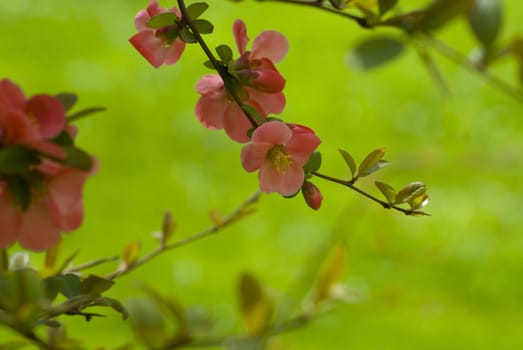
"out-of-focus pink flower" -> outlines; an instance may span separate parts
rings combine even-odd
[[[304,172],[303,168],[311,155],[321,142],[311,129],[296,125],[288,125],[279,121],[271,121],[263,124],[255,130],[252,136],[252,142],[244,147],[241,152],[241,159],[244,169],[251,172],[259,169],[259,180],[261,190],[268,193],[277,192],[284,196],[294,195],[300,188],[304,181]]]
[[[245,24],[238,19],[233,26],[233,32],[240,57],[227,66],[231,77],[232,87],[243,103],[252,107],[264,118],[271,113],[278,114],[282,112],[285,105],[285,97],[282,92],[285,85],[285,80],[273,64],[282,60],[288,51],[288,43],[286,39],[281,33],[274,31],[264,31],[254,39],[251,52],[246,50],[248,40]],[[201,96],[197,103],[195,111],[198,118],[205,127],[212,129],[224,129],[233,140],[244,143],[249,141],[248,130],[253,127],[246,117],[241,109],[226,90],[224,83],[219,75],[212,74],[204,76],[198,83],[196,89]]]
[[[65,130],[74,138],[74,129],[66,124],[65,110],[59,100],[49,95],[37,95],[26,99],[20,88],[9,80],[0,80],[0,151],[11,146],[20,145],[29,150],[34,150],[36,154],[44,154],[39,165],[29,167],[24,173],[27,189],[30,193],[30,201],[23,209],[18,197],[17,189],[10,188],[10,182],[17,181],[19,174],[10,172],[4,173],[0,167],[0,248],[4,248],[18,241],[25,248],[38,251],[50,248],[58,242],[62,231],[70,231],[77,228],[82,223],[83,211],[81,197],[83,184],[88,176],[92,175],[97,170],[96,162],[89,171],[83,171],[69,167],[58,162],[66,157],[66,153],[61,146],[53,142],[53,139]]]
[[[318,210],[321,206],[321,202],[322,204],[323,197],[319,189],[312,183],[306,180],[303,184],[302,189],[302,193],[304,198],[306,202],[309,207],[315,210]]]
[[[149,28],[146,24],[152,17],[162,13],[169,12],[175,13],[178,18],[182,17],[179,11],[176,7],[169,9],[161,8],[156,0],[151,0],[146,9],[139,11],[135,17],[135,27],[139,32],[129,39],[131,43],[140,53],[146,59],[156,68],[163,64],[170,65],[176,63],[179,59],[185,48],[185,42],[180,39],[177,35],[178,25],[174,24],[158,29]]]

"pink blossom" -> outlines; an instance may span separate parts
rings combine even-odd
[[[66,152],[52,140],[65,130],[74,138],[74,128],[66,124],[65,110],[61,103],[54,97],[46,95],[37,95],[26,99],[20,88],[9,80],[0,80],[0,151],[10,146],[21,145],[37,154],[44,154],[53,158],[42,157],[39,165],[29,167],[23,174],[9,172],[3,173],[0,167],[0,248],[5,248],[17,241],[25,248],[38,251],[50,248],[58,242],[62,231],[70,231],[79,227],[82,221],[83,211],[81,198],[83,184],[88,176],[92,175],[97,170],[95,165],[88,172],[71,168],[58,162],[66,157]],[[18,181],[20,175],[28,182],[26,190],[30,192],[30,201],[27,206],[20,203],[18,188],[9,188],[11,181]]]
[[[311,155],[321,142],[311,129],[297,125],[288,125],[279,121],[271,121],[263,124],[255,130],[252,136],[252,142],[244,147],[241,152],[241,159],[244,169],[249,172],[259,170],[259,180],[261,190],[268,193],[277,192],[284,196],[294,195],[304,183],[304,172],[303,168]]]
[[[85,179],[95,171],[94,167],[90,172],[86,172],[61,166],[55,175],[45,181],[43,185],[44,193],[34,193],[30,206],[25,212],[14,206],[7,191],[6,183],[0,183],[0,248],[5,248],[18,240],[23,247],[30,250],[37,251],[48,249],[58,243],[62,231],[70,231],[79,227],[83,221],[82,189]]]
[[[305,181],[302,187],[302,193],[304,198],[306,202],[309,207],[315,210],[318,210],[321,206],[321,202],[322,204],[323,197],[319,189],[312,183],[308,181]]]
[[[147,27],[147,22],[153,17],[161,13],[172,12],[179,18],[181,17],[179,10],[174,7],[170,9],[165,9],[160,7],[156,0],[151,0],[146,9],[139,11],[135,17],[135,23],[138,33],[133,36],[129,39],[131,43],[140,53],[146,59],[156,68],[163,64],[170,65],[176,63],[179,59],[185,48],[185,42],[180,39],[177,35],[179,28],[177,24],[173,23],[172,25],[157,29]]]
[[[233,32],[240,57],[228,65],[228,72],[231,77],[230,85],[240,99],[242,103],[253,107],[264,119],[270,113],[278,114],[282,112],[285,105],[285,97],[282,92],[285,85],[285,80],[274,66],[274,62],[282,61],[288,50],[288,43],[286,39],[281,33],[274,31],[264,31],[254,39],[251,52],[246,50],[248,40],[245,24],[238,19],[233,26]],[[196,89],[201,96],[197,103],[195,111],[198,118],[205,127],[212,129],[224,129],[233,140],[244,143],[249,141],[248,132],[253,126],[246,117],[241,109],[226,90],[224,82],[218,74],[205,75],[198,83]]]

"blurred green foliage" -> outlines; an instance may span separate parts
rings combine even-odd
[[[443,97],[411,49],[392,64],[371,72],[358,72],[348,68],[348,49],[372,34],[346,20],[315,10],[271,3],[211,1],[205,17],[214,23],[215,33],[206,37],[212,47],[222,44],[233,45],[231,26],[236,17],[245,20],[251,39],[265,28],[282,31],[290,41],[290,53],[279,66],[287,81],[284,120],[309,125],[322,139],[323,171],[340,176],[350,176],[336,149],[344,148],[361,160],[371,149],[386,146],[391,164],[378,175],[397,188],[415,179],[426,183],[430,192],[429,218],[411,218],[384,209],[345,188],[315,180],[325,197],[321,211],[311,211],[300,197],[285,199],[275,195],[263,196],[256,214],[215,236],[161,256],[130,275],[121,278],[109,295],[116,299],[143,296],[135,282],[146,282],[163,294],[175,296],[182,304],[208,307],[223,334],[243,330],[237,308],[235,290],[240,274],[248,272],[296,305],[313,282],[319,262],[332,242],[343,239],[349,250],[345,283],[360,292],[360,304],[339,306],[304,329],[278,337],[273,346],[279,349],[514,349],[522,347],[523,275],[523,188],[522,105],[490,87],[468,71],[436,56],[453,93]],[[29,94],[71,92],[79,94],[78,108],[103,105],[108,111],[80,121],[79,145],[98,157],[101,169],[86,185],[85,204],[86,219],[82,229],[64,238],[64,254],[79,249],[78,262],[120,253],[128,242],[141,241],[144,252],[155,245],[150,232],[161,229],[163,211],[171,209],[178,225],[178,239],[213,224],[208,215],[213,208],[225,214],[249,196],[257,187],[256,175],[244,173],[239,161],[240,145],[230,142],[221,131],[204,130],[192,112],[198,96],[193,88],[200,77],[210,71],[201,64],[206,60],[197,46],[188,46],[180,62],[172,67],[152,68],[126,41],[134,33],[133,16],[148,3],[142,0],[47,0],[0,1],[0,75],[15,81]],[[86,323],[83,318],[70,318],[68,335],[84,339],[87,347],[105,346],[112,349],[133,339],[129,326],[117,313]],[[440,38],[465,53],[476,46],[464,19],[457,19],[439,32]],[[518,0],[506,0],[502,40],[518,32],[523,6]],[[495,73],[516,85],[512,62],[494,67]],[[379,195],[372,175],[361,183]],[[93,270],[100,273],[117,267],[108,265]],[[37,264],[43,257],[35,254],[32,261]],[[174,2],[161,1],[162,6],[175,6]],[[1,329],[0,340],[8,335]]]

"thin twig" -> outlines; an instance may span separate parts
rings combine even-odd
[[[195,38],[202,49],[218,73],[224,83],[224,86],[233,98],[235,102],[240,108],[245,117],[247,118],[253,127],[257,127],[258,123],[255,119],[245,112],[243,108],[244,104],[242,100],[238,95],[234,89],[230,85],[230,81],[234,78],[230,76],[227,70],[215,57],[204,40],[199,32],[197,27],[193,24],[192,20],[187,12],[187,10],[183,0],[178,0],[178,3],[183,20],[190,29]]]
[[[73,273],[82,271],[96,266],[110,262],[113,262],[118,260],[121,258],[118,256],[113,256],[111,257],[101,258],[73,267],[71,267],[64,269],[64,273]]]
[[[317,172],[313,172],[312,174],[325,180],[345,186],[366,197],[379,204],[386,209],[391,209],[399,211],[407,215],[418,215],[429,216],[431,215],[422,211],[407,209],[391,204],[376,197],[362,190],[354,185],[352,180],[348,181],[336,178]]]
[[[161,245],[149,253],[143,256],[132,263],[109,275],[105,278],[112,280],[128,273],[164,252],[184,246],[213,234],[214,234],[234,223],[245,216],[251,213],[249,209],[250,206],[257,202],[261,195],[261,191],[256,191],[255,193],[231,213],[218,223],[200,232],[170,244]]]

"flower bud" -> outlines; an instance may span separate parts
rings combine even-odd
[[[320,191],[313,183],[306,181],[305,181],[302,187],[302,193],[306,202],[309,207],[315,210],[318,210],[321,206],[321,202],[322,204],[323,197]]]

